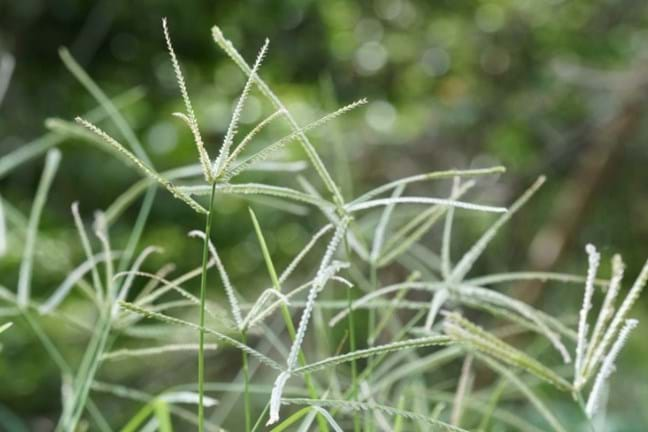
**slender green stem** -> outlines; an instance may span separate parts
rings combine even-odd
[[[199,432],[204,431],[204,348],[204,342],[205,334],[204,330],[205,318],[205,304],[207,276],[207,266],[209,254],[209,242],[210,238],[213,212],[213,205],[215,193],[215,183],[213,183],[210,195],[210,200],[206,220],[205,235],[203,248],[202,267],[201,279],[199,323],[200,323],[199,342],[198,369],[198,391],[199,395],[198,412],[198,422]]]
[[[251,409],[250,404],[249,381],[249,374],[247,353],[242,350],[243,373],[244,383],[244,400],[245,422],[245,432],[251,432]],[[247,344],[247,337],[246,332],[244,329],[241,333],[241,339],[243,344]]]
[[[349,312],[348,315],[348,329],[350,349],[351,352],[356,351],[356,341],[354,317],[354,311],[352,307],[352,294],[350,289],[347,289],[347,300]],[[358,401],[358,375],[356,359],[354,358],[351,362],[352,381],[351,383],[350,396],[353,401]],[[351,250],[347,236],[345,236],[344,241],[347,261],[351,263]],[[360,421],[360,417],[356,415],[353,416],[354,426],[354,432],[360,432],[361,428]]]
[[[253,427],[251,432],[257,432],[261,426],[264,419],[269,409],[270,403],[269,401],[268,401],[262,412],[259,416]]]
[[[373,347],[375,341],[373,335],[374,330],[376,327],[376,313],[374,308],[369,308],[368,314],[367,341],[367,345],[369,348]],[[371,289],[373,290],[377,289],[377,268],[373,261],[370,265],[370,281]],[[365,412],[365,431],[370,432],[374,430],[373,426],[371,423],[372,416]],[[374,358],[370,356],[367,360],[367,369],[372,370],[374,366]]]
[[[356,351],[356,344],[355,331],[354,316],[352,308],[352,299],[351,290],[347,289],[347,297],[349,312],[348,319],[350,350],[352,352]],[[358,386],[357,385],[357,367],[356,360],[352,358],[351,365],[352,378],[351,387],[351,397],[353,401],[357,401]],[[354,432],[360,432],[361,428],[360,421],[360,417],[356,415],[353,416],[354,422]]]

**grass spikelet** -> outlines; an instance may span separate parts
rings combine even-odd
[[[321,126],[351,110],[366,103],[366,99],[362,99],[353,103],[343,107],[315,121],[308,124],[302,128],[299,128],[288,135],[274,142],[230,168],[226,169],[222,176],[224,181],[228,181],[252,167],[256,164],[267,159],[276,152],[293,141],[303,139],[300,137],[305,137],[305,133]],[[319,155],[316,159],[319,160]],[[315,152],[314,148],[312,151]]]
[[[301,374],[316,371],[360,359],[408,349],[418,348],[432,346],[448,345],[452,340],[445,336],[432,336],[398,341],[365,349],[350,352],[336,356],[330,357],[326,359],[294,369],[292,374]]]
[[[239,195],[263,195],[277,197],[313,205],[322,208],[334,208],[334,204],[315,196],[286,187],[277,186],[253,183],[228,184],[217,184],[215,188],[216,193]],[[208,195],[211,191],[211,186],[199,185],[195,186],[179,187],[178,190],[189,195]]]
[[[185,105],[186,115],[179,113],[174,114],[183,120],[187,125],[192,133],[198,151],[200,163],[202,167],[205,180],[210,184],[213,178],[210,163],[210,158],[205,148],[203,140],[201,136],[197,121],[188,93],[183,75],[172,44],[168,29],[167,18],[162,18],[164,36],[180,92]]]
[[[235,107],[222,145],[218,156],[213,165],[213,177],[218,177],[225,165],[225,163],[228,159],[230,154],[230,150],[237,132],[239,120],[245,103],[248,97],[252,84],[265,55],[267,51],[269,43],[267,38],[264,44],[260,50],[237,103]]]
[[[197,351],[199,347],[197,344],[169,344],[165,345],[136,349],[123,349],[105,353],[100,357],[104,361],[113,361],[126,360],[135,357],[145,357],[169,354],[170,353],[192,351]],[[204,349],[207,350],[215,350],[219,347],[215,344],[205,344]]]
[[[311,163],[322,180],[329,192],[333,195],[333,199],[337,205],[341,205],[344,201],[340,191],[322,161],[319,155],[291,113],[287,110],[285,106],[267,84],[257,75],[252,74],[252,70],[234,46],[224,35],[218,26],[212,27],[212,36],[215,41],[247,76],[253,76],[256,85],[263,94],[273,105],[278,110],[282,110],[290,126],[308,157]]]
[[[281,401],[283,405],[310,405],[335,408],[345,411],[357,412],[376,411],[391,416],[400,416],[406,419],[419,421],[431,427],[431,430],[453,432],[467,432],[466,430],[443,422],[430,417],[419,415],[409,411],[400,410],[396,408],[374,403],[368,403],[343,400],[339,400],[325,399],[315,400],[295,398],[286,398]]]
[[[612,276],[602,305],[591,337],[588,346],[583,368],[586,374],[589,369],[591,360],[595,349],[600,342],[604,331],[610,320],[614,314],[614,303],[621,287],[625,266],[620,255],[617,254],[612,257]]]
[[[257,135],[266,127],[273,121],[279,117],[284,114],[284,110],[280,109],[274,112],[268,116],[260,122],[245,136],[231,153],[225,163],[225,167],[235,161],[238,156]]]
[[[583,304],[579,314],[578,332],[575,365],[575,380],[574,384],[577,390],[582,386],[583,382],[582,375],[583,359],[587,345],[588,328],[587,317],[592,305],[592,299],[594,291],[594,282],[600,262],[600,255],[592,244],[588,244],[585,249],[588,255],[588,268],[585,286],[585,291],[583,299]]]
[[[182,201],[195,211],[202,214],[207,214],[207,211],[190,197],[178,190],[176,186],[149,167],[142,161],[113,138],[95,125],[80,117],[74,119],[80,124],[94,133],[112,147],[112,148],[120,153],[145,175],[162,185],[176,198]]]
[[[605,357],[600,370],[596,378],[586,405],[586,413],[591,419],[598,410],[603,390],[604,385],[614,371],[616,359],[627,340],[630,332],[637,326],[638,321],[633,319],[628,319],[621,330],[610,351]]]
[[[344,217],[341,222],[336,228],[334,235],[328,245],[320,264],[319,269],[308,295],[306,305],[302,314],[295,338],[291,347],[290,352],[286,361],[288,370],[280,374],[274,382],[270,403],[270,411],[268,424],[274,424],[279,418],[280,400],[282,396],[283,388],[291,373],[294,369],[298,358],[312,311],[314,307],[317,296],[332,275],[326,271],[346,231],[350,218]]]
[[[458,313],[451,313],[446,316],[444,326],[445,332],[452,338],[488,355],[496,358],[506,363],[523,369],[561,390],[566,391],[572,390],[572,386],[561,377],[551,370],[537,361],[487,332],[463,318]]]
[[[639,297],[648,279],[648,261],[646,261],[640,273],[615,315],[607,329],[602,339],[596,348],[589,364],[590,368],[588,371],[590,375],[595,371],[598,364],[603,358],[607,349],[610,345],[615,337],[627,315],[634,304]]]
[[[306,255],[313,247],[321,237],[333,228],[333,224],[327,224],[314,234],[313,236],[309,241],[302,249],[292,260],[289,264],[284,270],[279,277],[279,284],[284,283],[293,272]]]
[[[149,310],[128,302],[120,302],[119,304],[124,310],[136,313],[145,317],[155,319],[170,324],[189,328],[198,331],[203,331],[225,344],[232,346],[249,354],[256,358],[264,364],[276,370],[282,371],[284,369],[276,362],[263,354],[240,342],[224,334],[210,328],[200,326],[193,323]]]

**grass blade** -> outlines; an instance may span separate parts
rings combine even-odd
[[[56,149],[52,149],[47,154],[43,171],[35,196],[30,216],[22,259],[20,267],[17,295],[18,305],[22,308],[26,307],[30,300],[31,282],[34,253],[34,249],[36,245],[38,229],[42,212],[54,177],[58,168],[61,157],[60,151]]]

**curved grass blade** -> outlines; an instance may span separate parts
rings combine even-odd
[[[17,292],[17,302],[20,307],[26,307],[30,301],[32,269],[38,229],[42,212],[54,177],[58,169],[61,157],[60,151],[56,149],[52,149],[47,154],[45,162],[45,166],[39,183],[31,210],[20,269]]]

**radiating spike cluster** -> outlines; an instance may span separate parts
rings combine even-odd
[[[188,126],[192,133],[199,154],[199,158],[206,181],[211,183],[212,179],[212,174],[209,156],[205,148],[204,143],[199,130],[198,124],[188,93],[183,75],[172,44],[168,29],[167,21],[164,17],[162,21],[165,39],[178,85],[184,102],[187,114],[176,113],[177,117],[181,118]]]
[[[587,365],[587,373],[585,378],[589,378],[595,371],[598,365],[603,359],[608,348],[613,342],[619,331],[630,310],[640,295],[648,279],[648,261],[646,261],[639,275],[621,305],[612,319],[611,323],[607,328],[602,339],[595,349]]]
[[[254,357],[262,364],[278,372],[270,394],[268,425],[278,421],[281,404],[305,404],[312,411],[300,428],[306,429],[317,416],[320,430],[343,430],[333,416],[339,411],[371,411],[373,416],[367,418],[386,430],[393,426],[385,418],[393,414],[400,429],[405,418],[427,427],[460,432],[462,407],[471,399],[469,381],[470,359],[480,360],[518,389],[557,432],[565,429],[511,367],[519,369],[577,397],[594,380],[585,410],[591,418],[600,408],[605,387],[623,345],[637,322],[626,317],[648,280],[648,261],[618,309],[614,306],[621,289],[624,267],[619,255],[614,257],[610,282],[595,278],[601,257],[592,244],[587,246],[589,268],[586,277],[537,272],[507,273],[465,279],[501,227],[531,198],[545,180],[541,177],[507,209],[460,200],[479,180],[458,181],[460,177],[491,175],[505,171],[502,167],[444,171],[412,175],[380,185],[352,200],[346,201],[307,133],[366,103],[363,98],[302,126],[258,73],[269,45],[267,38],[251,66],[215,26],[213,37],[247,77],[234,109],[217,158],[211,159],[203,141],[182,70],[172,44],[166,19],[162,23],[167,48],[184,105],[184,112],[173,114],[188,125],[198,151],[199,163],[158,173],[146,156],[135,147],[136,138],[104,95],[99,100],[135,152],[130,151],[94,123],[77,117],[78,125],[50,120],[54,132],[88,139],[114,151],[145,176],[104,212],[96,212],[95,229],[102,253],[94,252],[76,204],[71,208],[86,258],[37,310],[52,314],[77,284],[101,312],[79,374],[73,381],[65,376],[63,414],[59,430],[74,430],[91,402],[88,396],[90,387],[122,395],[136,394],[131,390],[98,382],[94,377],[101,361],[197,350],[199,354],[199,393],[176,391],[155,396],[156,402],[199,404],[198,430],[204,430],[204,408],[217,403],[205,395],[204,350],[217,347],[203,342],[206,335],[243,352],[245,401],[248,395],[247,354]],[[301,212],[316,212],[330,222],[317,231],[279,276],[255,214],[250,210],[272,285],[246,304],[247,315],[243,316],[239,297],[209,236],[220,194],[254,196],[286,206],[287,200]],[[134,257],[140,226],[124,254],[112,249],[109,236],[111,224],[155,181],[197,212],[207,216],[205,232],[192,230],[189,235],[204,240],[203,265],[171,280],[166,278],[173,268],[168,265],[151,274],[140,269],[149,255],[158,250],[150,246]],[[377,404],[375,392],[403,376],[403,371],[427,368],[455,358],[468,350],[456,399],[450,425],[436,419],[441,410],[430,413],[425,402],[418,403],[413,412]],[[375,311],[388,306],[377,329],[368,329],[368,334],[395,338],[368,348],[343,350],[342,343],[335,354],[308,361],[302,347],[310,328],[324,329],[320,308],[334,311],[331,326],[350,315],[349,340],[353,339],[353,312],[360,307]],[[568,382],[550,366],[456,313],[443,311],[457,306],[481,310],[506,319],[519,328],[543,336],[561,355],[565,363],[572,360],[563,340],[576,341],[574,383]],[[527,280],[585,283],[583,302],[576,331],[552,316],[489,285]],[[199,334],[199,344],[170,344],[145,348],[108,350],[113,330],[148,336],[157,332],[140,323],[146,317],[161,321],[165,330],[173,325]],[[503,213],[453,266],[450,255],[453,219],[456,208],[485,212]],[[308,161],[326,189],[323,193],[301,176],[292,176],[303,188],[257,183],[229,183],[239,175],[252,170],[296,172],[306,168]],[[22,305],[26,313],[30,304],[29,279],[32,256],[41,200],[37,195],[30,222],[17,296],[0,286],[0,298]],[[276,328],[263,322],[279,308],[292,341],[283,365],[247,344],[247,336],[263,333],[284,353]],[[236,144],[240,119],[254,86],[273,106],[273,111],[257,124]],[[289,278],[323,236],[334,230],[313,277],[291,288]],[[336,380],[322,395],[312,373],[352,363],[351,390],[361,387],[360,395],[339,391],[347,383]],[[438,179],[455,180],[449,197],[402,196],[407,185]],[[375,283],[366,282],[365,266],[377,270],[394,262],[422,278],[380,286],[380,275],[372,273]],[[213,265],[217,268],[229,305],[229,312],[215,303],[205,303],[206,273]],[[279,118],[287,122],[291,132],[245,157],[254,139]],[[332,280],[346,291],[356,283],[367,292],[355,300],[317,299]],[[283,399],[288,380],[295,375],[303,378],[311,399]],[[420,241],[446,214],[440,254]],[[401,333],[382,331],[397,309],[417,312],[407,325],[393,324]],[[309,160],[283,161],[275,155],[296,140]],[[597,286],[609,285],[591,335],[588,327]],[[406,358],[403,351],[449,345],[438,352],[399,367]],[[355,360],[373,359],[365,371],[376,373],[356,382]],[[200,299],[181,285],[199,276],[203,276]],[[167,314],[181,310],[191,317],[195,307],[200,308],[200,324]],[[237,336],[233,337],[204,324],[205,313]],[[146,284],[135,299],[127,302],[137,277],[146,278]],[[72,67],[90,89],[102,94],[75,63]],[[445,316],[442,334],[430,334],[438,314]],[[350,249],[344,261],[334,259],[343,239]],[[0,256],[6,239],[0,200]],[[296,331],[289,308],[303,308]],[[410,291],[433,297],[429,301],[407,299]],[[407,204],[430,207],[411,216]],[[209,210],[197,202],[210,195]],[[114,260],[126,256],[118,265],[117,274],[113,275]],[[343,399],[327,399],[329,390]],[[352,277],[351,281],[339,275],[343,270]],[[49,154],[46,166],[56,165]],[[100,278],[99,268],[105,268],[105,279]],[[83,279],[91,272],[92,284]],[[73,62],[66,52],[63,61]],[[406,337],[420,332],[424,337]],[[128,313],[117,314],[119,307]]]

